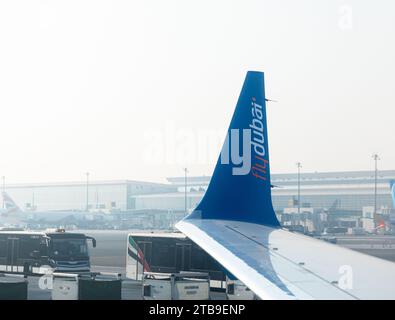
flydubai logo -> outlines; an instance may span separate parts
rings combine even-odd
[[[256,98],[252,98],[251,105],[251,121],[248,129],[231,129],[227,135],[221,153],[221,164],[226,165],[233,164],[232,173],[234,175],[243,175],[252,174],[256,179],[266,180],[266,171],[268,164],[268,160],[264,158],[266,154],[265,146],[264,133],[265,128],[263,124],[264,118],[264,111],[262,106],[256,102]],[[240,150],[240,141],[242,141],[242,150]]]

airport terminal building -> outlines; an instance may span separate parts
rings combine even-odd
[[[309,207],[333,209],[337,211],[362,212],[362,207],[374,205],[374,191],[375,181],[374,172],[370,171],[352,171],[348,172],[304,173],[300,174],[301,196],[301,205],[304,207]],[[148,194],[135,196],[135,204],[138,209],[156,208],[178,210],[185,210],[185,182],[184,177],[176,177],[167,179],[172,186],[177,187],[178,192],[163,194]],[[272,196],[274,207],[276,211],[282,211],[286,208],[293,206],[297,198],[298,184],[298,174],[272,174],[271,181],[276,187],[272,189]],[[389,181],[395,178],[395,170],[387,170],[378,172],[377,185],[377,207],[392,208],[392,202]],[[194,208],[200,200],[209,183],[210,177],[202,176],[200,177],[190,177],[187,181],[187,203],[188,209]]]
[[[156,183],[128,180],[104,181],[80,182],[7,185],[5,190],[21,208],[40,211],[55,210],[86,210],[87,204],[89,209],[98,209],[111,211],[156,210],[179,212],[185,212],[185,177],[173,177],[167,179],[168,183]],[[361,212],[363,207],[374,205],[374,171],[354,171],[352,172],[302,173],[300,177],[301,191],[301,203],[303,207],[325,208],[355,212]],[[297,174],[272,174],[272,184],[276,186],[272,191],[273,203],[276,211],[281,211],[285,208],[292,207],[297,199],[297,192],[298,178]],[[187,177],[187,209],[191,210],[197,205],[207,188],[210,179],[207,175],[198,177]],[[395,170],[387,170],[378,172],[377,187],[377,207],[392,208],[389,181],[395,178]]]
[[[135,200],[138,195],[151,194],[158,194],[176,192],[177,188],[169,184],[165,184],[128,180],[115,180],[113,181],[70,182],[48,183],[21,184],[9,185],[6,186],[6,191],[15,202],[19,205],[21,209],[35,211],[68,210],[82,211],[88,208],[89,210],[96,209],[112,211],[125,211],[131,209],[135,209]]]

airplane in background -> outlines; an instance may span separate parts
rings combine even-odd
[[[23,214],[23,210],[20,209],[20,208],[7,193],[3,191],[2,193],[3,203],[3,208],[0,209],[0,226],[5,227],[25,227],[26,224],[22,222],[21,217]]]
[[[31,212],[22,210],[15,202],[7,193],[3,191],[2,194],[3,199],[5,208],[0,210],[0,224],[8,226],[17,226],[19,227],[24,226],[28,223],[61,223],[66,221],[77,220],[83,220],[89,215],[93,215],[88,212],[79,212],[68,210],[64,210],[40,211],[31,211]]]
[[[395,180],[390,180],[389,182],[391,195],[393,204],[393,210],[390,214],[390,222],[393,227],[395,224],[395,216],[394,212],[395,208]]]
[[[215,259],[232,275],[241,281],[261,299],[395,299],[395,264],[320,240],[285,230],[280,225],[273,208],[271,196],[270,171],[264,85],[264,74],[260,72],[248,71],[224,144],[209,185],[205,194],[200,203],[192,213],[176,224],[176,227]],[[395,190],[392,184],[393,197]]]
[[[4,217],[14,213],[19,213],[23,211],[19,208],[19,207],[6,192],[3,191],[2,194],[3,200],[3,204],[4,202],[3,208],[0,209],[0,216],[2,216]]]

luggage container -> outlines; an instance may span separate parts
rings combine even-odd
[[[52,300],[78,300],[78,280],[79,274],[59,273],[52,273],[52,290],[51,292]]]
[[[28,294],[28,282],[25,277],[9,276],[5,274],[0,274],[0,300],[27,300]]]
[[[102,272],[98,273],[77,274],[57,273],[52,273],[53,281],[52,300],[121,300],[122,296],[122,283],[121,274],[117,273],[107,273]]]
[[[122,283],[121,274],[117,273],[102,273],[92,273],[88,275],[80,274],[79,281],[79,300],[122,300]]]
[[[210,278],[208,273],[191,272],[169,273],[168,274],[162,273],[145,272],[143,276],[143,299],[148,300],[210,300]]]
[[[227,277],[226,284],[226,291],[227,299],[230,300],[253,300],[257,299],[253,291],[252,291],[243,283],[239,280],[232,280]]]

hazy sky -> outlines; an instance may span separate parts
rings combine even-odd
[[[381,155],[380,169],[395,169],[395,139],[394,132],[395,110],[395,4],[393,0],[369,1],[312,0],[200,1],[171,0],[110,1],[21,1],[0,1],[0,176],[5,175],[8,182],[33,182],[82,180],[87,170],[93,179],[136,179],[163,181],[168,176],[183,175],[182,167],[188,166],[191,175],[211,174],[215,162],[247,70],[265,71],[267,97],[280,101],[268,105],[269,141],[272,173],[295,172],[295,161],[302,161],[304,171],[367,170],[374,166],[370,155],[375,151]]]

